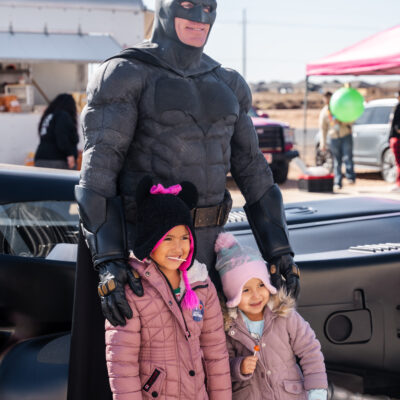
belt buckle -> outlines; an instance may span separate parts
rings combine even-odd
[[[202,208],[196,208],[194,214],[194,226],[198,228],[209,227],[215,226],[217,222],[217,216],[215,210],[213,210],[213,207],[206,207]]]
[[[222,226],[224,225],[223,214],[223,204],[219,204],[218,207],[216,222],[217,227],[218,226]]]

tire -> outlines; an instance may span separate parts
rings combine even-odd
[[[289,162],[287,161],[273,161],[270,165],[274,179],[275,183],[279,184],[284,183],[287,179],[288,172],[289,166]]]
[[[390,148],[389,148],[384,151],[384,152],[382,156],[381,173],[382,177],[386,182],[393,183],[396,181],[397,173],[397,169],[394,155]]]
[[[330,150],[328,149],[324,152],[321,151],[319,145],[316,148],[315,162],[316,166],[322,166],[327,169],[329,173],[333,173],[333,156]]]

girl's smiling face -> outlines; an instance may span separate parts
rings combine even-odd
[[[150,256],[158,265],[162,272],[177,270],[180,266],[187,258],[189,256],[190,248],[190,237],[188,229],[183,225],[178,225],[170,230],[155,250],[153,250]]]
[[[252,278],[244,285],[242,291],[241,300],[238,307],[250,320],[257,321],[263,319],[263,314],[264,308],[268,302],[270,297],[270,293],[261,280],[257,278]]]

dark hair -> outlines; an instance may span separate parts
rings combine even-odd
[[[41,118],[39,125],[39,135],[40,133],[43,122],[47,115],[52,114],[58,111],[63,111],[67,113],[71,118],[76,128],[77,126],[77,110],[75,101],[72,95],[66,93],[62,93],[55,98],[48,106],[45,110]]]
[[[328,91],[327,90],[324,94],[324,97],[327,98],[332,96],[332,92]]]

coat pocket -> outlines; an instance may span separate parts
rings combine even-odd
[[[162,386],[166,377],[166,373],[162,368],[156,367],[149,378],[144,384],[142,388],[145,397],[149,397],[153,398],[157,397],[161,394]]]
[[[294,380],[283,380],[283,385],[285,392],[294,395],[296,399],[302,399],[300,400],[306,399],[304,386],[302,381],[300,380],[292,381]]]

